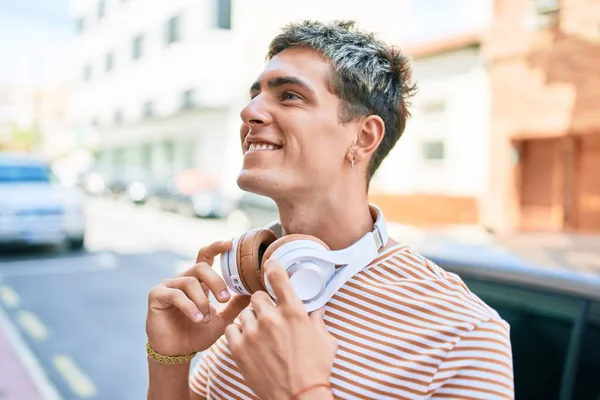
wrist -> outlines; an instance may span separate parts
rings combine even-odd
[[[334,398],[330,388],[322,386],[319,386],[308,391],[293,399],[296,400],[333,400]]]
[[[168,353],[166,354],[161,353],[154,349],[149,339],[146,343],[146,349],[148,357],[157,363],[170,365],[185,364],[189,365],[190,361],[195,357],[197,353],[195,352],[189,354],[181,355],[172,355]]]
[[[328,382],[324,383],[309,385],[303,388],[292,396],[289,400],[327,400],[334,399],[333,395],[331,391],[331,387]]]

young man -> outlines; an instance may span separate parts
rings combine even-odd
[[[480,399],[513,398],[513,375],[509,326],[496,312],[471,293],[458,276],[450,274],[405,246],[390,239],[374,261],[349,280],[323,308],[308,315],[292,288],[287,275],[275,261],[264,268],[278,300],[276,305],[264,291],[251,296],[230,296],[222,279],[211,267],[214,257],[232,247],[230,242],[216,243],[200,250],[196,266],[156,287],[150,292],[147,324],[151,399],[199,398],[222,399],[384,399],[411,399],[434,398]],[[242,189],[272,198],[277,204],[284,234],[302,233],[318,237],[332,249],[345,249],[373,229],[374,222],[369,210],[367,193],[371,177],[403,133],[408,115],[407,102],[414,92],[407,59],[369,34],[357,31],[351,23],[322,24],[314,21],[287,26],[270,44],[267,66],[251,88],[251,101],[242,111],[241,143],[245,161],[237,182]],[[207,302],[209,290],[226,306],[220,312]],[[188,378],[191,357],[202,350],[202,357]]]

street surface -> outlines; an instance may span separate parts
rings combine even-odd
[[[243,221],[239,223],[223,220],[201,220],[102,199],[95,199],[87,202],[88,228],[85,252],[75,253],[51,249],[5,253],[0,253],[0,370],[0,400],[69,399],[141,399],[146,397],[147,377],[145,346],[145,317],[148,291],[156,284],[193,264],[198,248],[214,241],[228,239],[244,230]],[[18,370],[15,360],[24,367]],[[12,358],[8,350],[13,347]]]

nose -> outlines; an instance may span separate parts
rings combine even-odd
[[[244,124],[251,128],[270,124],[272,122],[272,118],[267,105],[262,95],[258,95],[251,100],[242,110],[240,115],[242,120]]]

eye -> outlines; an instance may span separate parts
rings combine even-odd
[[[284,92],[283,93],[281,97],[284,101],[288,100],[298,100],[302,98],[294,92],[286,91]]]

